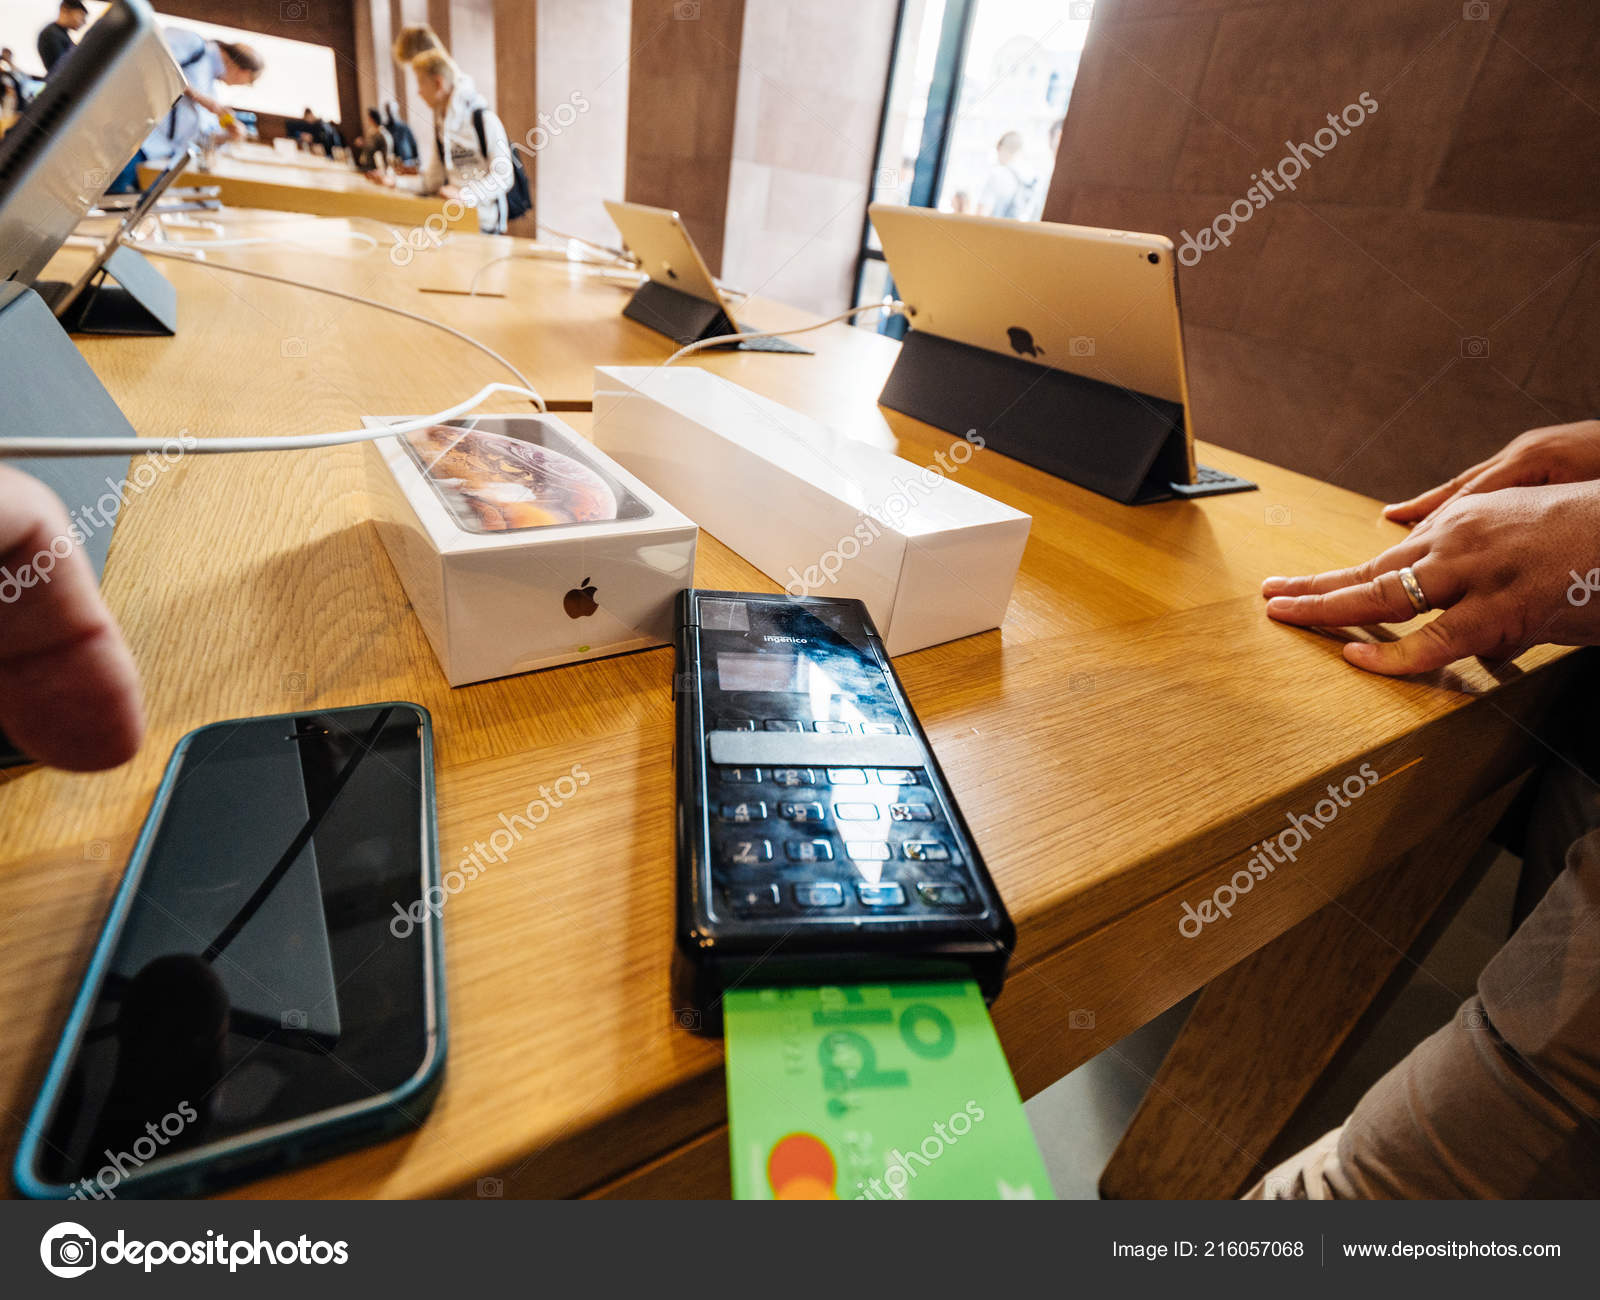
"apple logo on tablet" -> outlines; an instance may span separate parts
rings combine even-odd
[[[581,586],[573,588],[566,593],[563,602],[564,609],[569,618],[575,619],[591,616],[597,612],[598,606],[596,595],[597,588],[590,584],[589,578],[585,577]]]
[[[1007,331],[1010,346],[1018,355],[1037,356],[1043,355],[1044,350],[1036,345],[1030,331],[1020,327],[1010,327]]]

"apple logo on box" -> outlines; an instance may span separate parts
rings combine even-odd
[[[568,591],[563,599],[563,607],[569,618],[576,619],[593,615],[597,612],[596,588],[589,583],[589,579],[585,576],[581,585]]]

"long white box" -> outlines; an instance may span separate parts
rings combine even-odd
[[[958,478],[978,442],[956,439],[926,468],[854,439],[705,370],[692,367],[605,367],[596,368],[592,437],[597,446],[793,595],[851,596],[865,602],[892,656],[1001,626],[1031,525],[1031,517],[963,485]]]
[[[449,428],[427,448],[391,437],[366,444],[369,495],[376,527],[449,683],[453,686],[673,642],[675,597],[692,583],[697,525],[557,419],[548,417],[480,417]],[[535,447],[530,453],[502,442],[453,443],[453,437],[470,431]],[[374,418],[369,427],[393,422]]]

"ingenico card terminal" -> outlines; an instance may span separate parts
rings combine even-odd
[[[721,993],[735,985],[838,984],[876,980],[973,979],[991,1002],[1001,987],[1016,933],[864,605],[858,600],[687,590],[679,597],[676,672],[677,902],[674,996],[679,1009],[692,1009],[704,1029],[719,1033]]]

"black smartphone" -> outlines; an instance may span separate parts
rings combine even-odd
[[[720,1029],[720,993],[732,984],[830,983],[928,978],[973,978],[990,1001],[1000,992],[1016,933],[863,603],[853,600],[688,590],[678,605],[676,696],[677,906],[674,994],[679,1010],[693,1013],[708,1032]]]
[[[40,1199],[198,1195],[413,1129],[423,1121],[443,1080],[445,1012],[430,720],[419,705],[392,703],[215,723],[181,739],[155,796],[19,1146],[13,1177],[22,1194]]]

